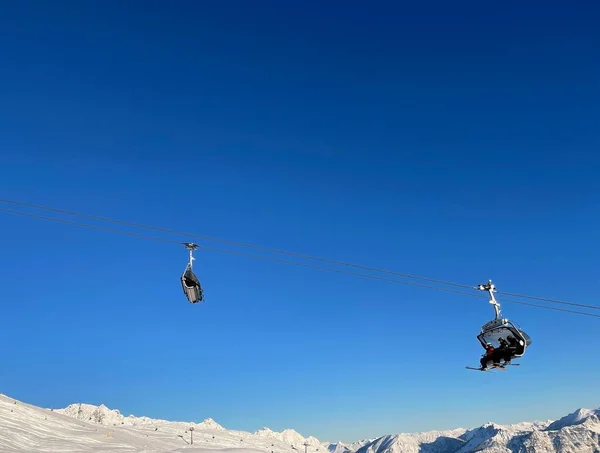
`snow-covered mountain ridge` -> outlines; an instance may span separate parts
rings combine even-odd
[[[454,430],[391,434],[350,444],[321,442],[314,437],[304,437],[291,428],[278,433],[266,427],[253,433],[227,429],[209,418],[200,423],[160,420],[147,417],[126,416],[103,405],[73,404],[63,409],[44,409],[0,395],[0,452],[28,452],[47,451],[128,452],[245,453],[304,453],[305,449],[309,453],[501,453],[600,453],[600,409],[580,409],[555,421],[537,422],[526,422],[510,425],[488,423],[473,429],[458,428]]]
[[[89,404],[77,403],[61,409],[53,409],[54,412],[72,417],[82,421],[110,426],[167,426],[185,431],[192,427],[197,432],[226,431],[234,434],[242,439],[246,437],[258,437],[268,441],[276,441],[284,444],[293,450],[300,450],[310,452],[320,451],[327,453],[327,448],[329,444],[321,442],[314,437],[310,436],[306,438],[292,429],[286,429],[280,433],[265,427],[253,433],[241,431],[227,430],[211,418],[207,418],[202,423],[170,421],[159,419],[154,419],[144,416],[138,417],[132,414],[126,417],[117,409],[110,409],[104,405],[97,406]]]
[[[89,404],[77,403],[79,404],[72,404],[65,408],[54,410],[55,412],[73,417],[79,420],[102,424],[108,426],[126,425],[127,426],[150,425],[169,423],[183,423],[181,422],[170,422],[165,420],[155,419],[143,416],[139,417],[132,415],[126,417],[121,414],[119,410],[114,409],[110,409],[104,405],[97,406]],[[213,420],[209,418],[200,423],[185,423],[186,427],[194,426],[195,429],[220,430],[225,429]]]
[[[536,422],[525,422],[509,425],[501,425],[490,422],[473,429],[460,428],[446,431],[433,431],[421,433],[405,433],[394,435],[387,435],[365,443],[359,448],[350,453],[469,453],[473,452],[490,453],[600,453],[600,410],[580,409],[556,421]]]

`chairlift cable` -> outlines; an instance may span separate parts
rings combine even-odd
[[[329,263],[338,265],[366,270],[435,283],[468,289],[472,289],[472,285],[468,285],[404,273],[379,268],[320,257],[279,249],[244,243],[201,235],[183,232],[175,230],[147,225],[100,216],[91,215],[78,212],[21,202],[14,200],[4,199],[0,199],[0,202],[38,209],[50,211],[63,214],[125,225],[143,229],[153,230],[171,234],[194,237],[208,241],[225,243],[230,245],[259,250]],[[574,306],[596,310],[600,310],[600,306],[595,305],[583,304],[541,297],[498,291],[499,294],[548,302],[558,304]]]
[[[260,250],[268,252],[281,254],[338,265],[389,274],[414,279],[427,281],[440,284],[468,289],[472,289],[472,285],[461,284],[425,277],[378,268],[341,261],[278,249],[212,237],[184,232],[126,221],[72,211],[21,202],[0,198],[0,202],[6,203],[63,214],[125,225],[138,228],[158,231],[171,234],[193,237],[213,242],[218,242],[235,246]]]
[[[190,233],[159,227],[147,225],[100,216],[91,215],[78,212],[21,202],[15,200],[3,199],[0,198],[0,202],[49,211],[64,214],[125,225],[143,229],[159,231],[166,233],[198,238],[203,239],[208,241],[219,242],[231,245],[287,255],[334,264],[398,276],[451,286],[472,289],[471,285],[460,284],[406,273],[402,273],[385,269],[362,265],[305,254],[239,242]],[[498,291],[498,293],[521,298],[526,298],[553,303],[575,306],[597,310],[600,310],[600,306],[582,304],[534,296]]]
[[[12,200],[0,198],[0,202],[63,214],[125,225],[137,228],[159,231],[165,233],[199,238],[207,241],[218,242],[235,246],[255,249],[273,253],[276,253],[333,264],[403,277],[467,289],[472,289],[472,285],[467,285],[404,273],[363,265],[351,263],[300,253],[223,239],[173,230],[166,228],[158,227],[105,217],[92,215],[68,210],[55,208]],[[592,310],[600,310],[600,306],[563,301],[544,297],[531,296],[520,294],[498,291],[499,294],[526,299],[530,299],[557,304],[584,308],[588,308]]]
[[[241,256],[245,256],[275,262],[338,273],[411,286],[425,288],[473,297],[481,297],[476,294],[445,288],[410,282],[379,276],[314,265],[249,253],[202,245],[201,249]],[[129,232],[101,226],[77,222],[18,211],[0,208],[0,212],[45,220],[113,233],[126,235],[132,237],[166,243],[181,245],[182,242],[158,237]],[[512,303],[539,308],[542,308],[600,318],[600,315],[578,311],[558,308],[507,299],[502,300],[506,303]],[[561,301],[548,300],[543,298],[536,298],[540,300],[595,309],[600,309],[598,306],[579,304]],[[143,226],[147,228],[189,236],[204,237],[197,235],[176,232],[157,227]],[[110,219],[111,221],[128,225],[135,226],[129,222]],[[466,287],[472,289],[473,285],[466,285],[454,284],[454,286]],[[104,219],[96,216],[88,216],[84,214],[86,218]],[[433,279],[426,279],[439,283],[448,283]],[[520,297],[526,297],[511,293],[502,293]],[[51,208],[45,208],[59,212],[67,212]],[[405,276],[410,275],[388,271],[392,273]],[[333,260],[325,260],[333,263],[337,262]],[[375,270],[376,268],[364,267]],[[0,199],[0,203],[6,200]],[[260,250],[263,247],[257,246]],[[25,206],[34,206],[25,204]],[[357,265],[350,265],[361,267]]]
[[[541,297],[525,295],[520,294],[516,293],[507,292],[498,290],[497,293],[515,297],[530,299],[544,301],[552,303],[563,304],[567,305],[578,306],[593,309],[600,310],[600,306],[589,305],[569,302]]]
[[[249,253],[202,245],[198,245],[199,248],[206,250],[226,253],[239,256],[245,256],[275,262],[294,265],[313,269],[322,270],[373,279],[432,289],[474,297],[478,297],[477,295],[455,290],[410,282],[373,275],[353,272],[321,266],[287,260]],[[173,244],[182,245],[181,242],[153,236],[149,236],[110,228],[51,217],[0,208],[0,212],[23,216],[81,227],[130,236],[138,238]]]

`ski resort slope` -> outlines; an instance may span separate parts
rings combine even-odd
[[[555,421],[530,422],[508,425],[488,423],[473,429],[458,428],[453,430],[387,435],[350,444],[329,444],[312,437],[306,438],[290,428],[278,433],[265,427],[253,433],[226,429],[210,418],[200,423],[191,423],[122,415],[118,410],[112,410],[103,405],[73,404],[63,409],[52,410],[36,407],[0,394],[0,452],[149,452],[214,453],[305,453],[343,453],[596,453],[600,452],[600,410],[580,409]]]
[[[293,447],[274,436],[263,436],[242,431],[226,430],[211,420],[207,420],[202,423],[173,422],[142,417],[123,417],[118,411],[109,409],[104,406],[80,405],[72,405],[67,408],[59,410],[44,409],[15,400],[4,395],[0,395],[0,452],[150,452],[255,453],[304,453],[304,447],[300,445]],[[326,452],[326,446],[314,447],[308,446],[308,453]],[[192,446],[190,428],[194,426]],[[295,433],[290,430],[285,436],[289,436]]]
[[[20,402],[1,395],[0,400],[0,452],[34,452],[38,451],[61,452],[109,452],[124,451],[138,452],[170,451],[180,446],[173,441],[172,436],[162,432],[153,432],[149,429],[138,428],[134,432],[126,429],[114,429],[100,425],[83,422],[68,416]]]

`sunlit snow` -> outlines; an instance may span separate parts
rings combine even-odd
[[[359,441],[353,444],[323,442],[311,436],[305,437],[292,429],[277,432],[265,427],[253,433],[228,429],[209,418],[200,423],[161,420],[122,414],[103,405],[73,404],[66,408],[53,410],[33,406],[0,394],[0,452],[149,452],[222,453],[330,453],[467,453],[471,452],[496,453],[556,452],[561,453],[596,453],[600,451],[600,410],[580,409],[556,421],[526,422],[513,425],[499,425],[491,422],[473,429],[458,428],[453,430],[418,433],[403,433]]]

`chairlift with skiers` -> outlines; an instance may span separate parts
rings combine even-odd
[[[532,341],[529,335],[508,319],[502,316],[499,304],[494,295],[496,291],[495,286],[490,279],[488,282],[477,286],[476,289],[489,292],[490,296],[489,303],[493,305],[495,313],[495,318],[482,326],[480,332],[477,336],[479,342],[486,351],[494,351],[482,357],[480,368],[466,367],[468,369],[473,369],[483,371],[488,371],[487,365],[491,362],[493,368],[499,368],[504,370],[506,365],[520,365],[511,363],[511,358],[519,358],[523,356],[530,345]],[[500,364],[500,357],[504,358],[504,364]]]

